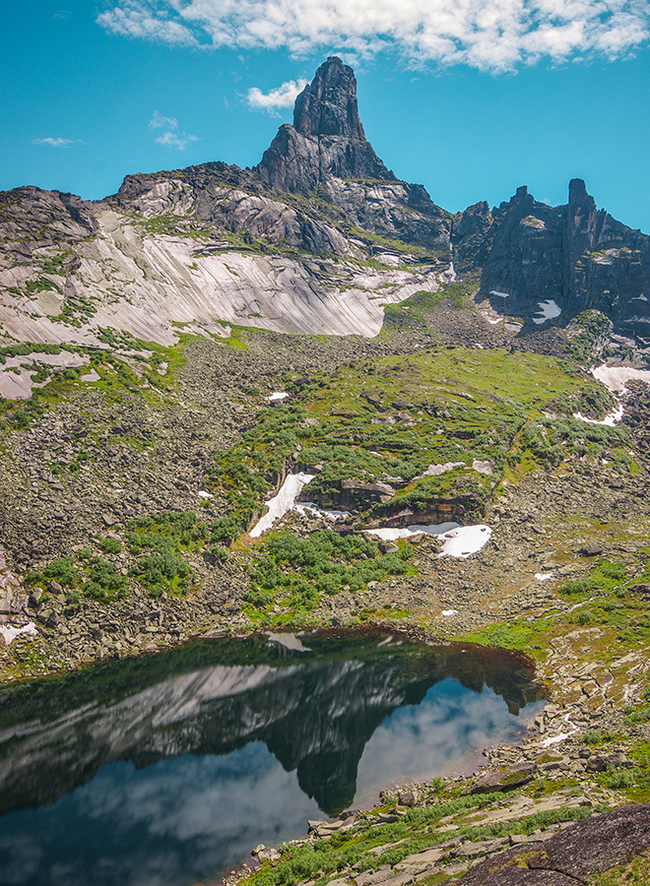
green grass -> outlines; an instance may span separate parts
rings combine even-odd
[[[464,640],[479,644],[519,650],[538,660],[543,659],[553,639],[571,632],[580,627],[595,627],[600,629],[600,636],[592,642],[592,656],[603,663],[610,662],[632,651],[650,647],[650,603],[632,589],[637,584],[646,582],[650,574],[650,557],[647,551],[639,555],[636,563],[628,564],[601,559],[583,579],[567,581],[558,590],[567,607],[564,611],[556,610],[531,620],[520,618],[494,624],[471,634],[463,635]],[[628,724],[650,722],[650,705],[628,711]],[[585,736],[586,743],[593,744],[610,741],[613,737],[590,729]]]
[[[587,882],[589,886],[650,886],[650,852],[645,851],[632,860],[617,866],[603,873],[592,875]]]
[[[383,865],[396,865],[407,856],[449,841],[449,831],[437,831],[436,827],[441,818],[490,807],[497,799],[494,794],[480,797],[470,796],[439,802],[430,807],[411,809],[394,823],[366,825],[361,821],[354,830],[348,833],[335,833],[331,838],[318,840],[312,845],[282,846],[282,859],[274,866],[263,865],[259,870],[241,881],[248,886],[290,886],[301,881],[312,880],[323,884],[353,864],[358,871],[376,870]],[[538,813],[518,819],[485,826],[461,825],[452,836],[462,836],[471,841],[517,834],[525,834],[557,822],[583,820],[594,810],[583,808],[563,808]],[[390,847],[378,854],[370,851],[378,847],[399,841],[399,845]]]
[[[384,323],[382,329],[382,337],[389,337],[393,331],[409,329],[414,330],[427,328],[429,319],[444,302],[457,309],[467,308],[470,299],[478,290],[478,282],[472,278],[448,284],[438,291],[419,290],[407,299],[398,303],[386,305],[384,309]]]

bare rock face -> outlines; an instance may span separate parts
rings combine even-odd
[[[358,113],[356,95],[356,81],[353,70],[336,57],[330,57],[317,71],[312,81],[297,98],[294,110],[294,127],[301,135],[316,136],[340,136],[365,141],[365,134]]]
[[[384,301],[397,302],[421,290],[436,291],[458,274],[481,271],[480,299],[489,299],[495,311],[524,318],[532,329],[554,320],[561,324],[590,307],[609,316],[617,332],[650,340],[650,237],[623,225],[597,206],[579,178],[570,183],[568,204],[556,208],[537,201],[524,188],[492,211],[484,201],[454,215],[436,206],[423,186],[400,181],[374,152],[359,118],[354,72],[338,58],[329,57],[296,100],[293,125],[282,125],[255,169],[212,161],[184,169],[128,176],[117,194],[92,204],[70,194],[23,188],[0,194],[0,324],[16,341],[57,342],[69,340],[72,319],[85,343],[97,344],[100,327],[119,329],[150,341],[173,342],[175,324],[194,324],[211,334],[223,334],[223,322],[294,332],[375,335],[382,325]]]
[[[607,314],[618,331],[647,338],[650,333],[650,237],[628,227],[614,219],[604,210],[598,210],[583,181],[575,178],[570,182],[568,203],[555,208],[538,202],[521,186],[509,202],[492,211],[492,224],[484,225],[485,235],[482,243],[475,213],[462,213],[455,228],[460,240],[459,251],[467,250],[482,266],[480,298],[490,298],[494,308],[506,314],[521,316],[541,325],[543,321],[542,302],[553,302],[553,314],[565,320],[587,309],[598,309]],[[472,236],[472,220],[478,236]]]
[[[538,851],[532,851],[528,843],[495,856],[476,866],[459,879],[444,882],[468,886],[532,886],[536,884],[548,886],[568,886],[572,883],[586,883],[593,877],[628,861],[650,848],[650,810],[646,804],[620,808],[590,817],[587,821],[575,824],[546,841]]]
[[[628,227],[615,219],[604,210],[598,210],[594,200],[587,192],[583,181],[575,179],[570,182],[567,212],[566,296],[570,303],[605,311],[622,330],[649,337],[650,331],[650,237]]]
[[[358,113],[356,94],[356,81],[352,69],[335,57],[330,57],[317,71],[313,80],[297,98],[294,111],[294,125],[283,125],[256,169],[264,183],[275,189],[306,195],[314,193],[327,177],[333,176],[343,179],[374,179],[396,181],[394,175],[377,156],[366,138]]]
[[[525,316],[534,313],[540,300],[551,299],[559,303],[563,302],[563,248],[565,217],[562,207],[555,208],[536,202],[525,186],[520,187],[508,203],[503,203],[493,213],[495,232],[493,243],[486,260],[481,279],[481,291],[488,295],[497,292],[498,305],[507,313],[515,305],[517,311]]]
[[[495,229],[493,216],[486,201],[481,201],[456,214],[453,219],[451,235],[454,252],[454,264],[457,271],[469,270],[484,264],[493,242]]]

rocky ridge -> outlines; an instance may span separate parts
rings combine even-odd
[[[481,274],[479,297],[496,312],[525,320],[525,330],[565,323],[589,308],[605,313],[617,333],[644,344],[648,324],[647,295],[650,255],[649,238],[599,210],[579,179],[570,182],[568,205],[553,208],[535,201],[523,186],[511,200],[491,210],[481,202],[454,216],[434,204],[423,186],[400,181],[377,156],[365,135],[358,111],[353,70],[334,57],[325,62],[297,100],[293,125],[283,125],[258,165],[250,170],[215,162],[173,171],[127,176],[117,195],[92,203],[71,195],[28,187],[0,194],[0,234],[4,243],[0,269],[0,321],[10,342],[101,344],[101,329],[109,328],[170,345],[182,330],[215,336],[227,335],[230,323],[294,333],[376,335],[382,325],[384,305],[399,302],[420,291],[436,292],[458,274]]]
[[[524,186],[508,201],[488,214],[485,207],[468,209],[469,216],[462,214],[458,224],[461,230],[470,229],[469,242],[482,262],[481,284],[478,299],[489,299],[492,307],[499,312],[524,317],[529,325],[542,322],[544,302],[552,301],[559,317],[570,318],[585,310],[598,310],[611,319],[617,332],[646,341],[650,322],[647,297],[650,273],[650,238],[613,219],[605,210],[598,210],[594,200],[587,192],[584,181],[576,178],[569,183],[568,203],[554,208],[535,201]],[[486,254],[487,241],[491,245]]]

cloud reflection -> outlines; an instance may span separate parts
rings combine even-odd
[[[111,763],[91,782],[46,809],[9,814],[5,820],[5,835],[0,841],[0,881],[7,886],[25,886],[29,884],[65,886],[117,884],[127,886],[183,886],[245,859],[253,846],[261,841],[271,845],[304,833],[307,819],[320,816],[317,806],[300,792],[295,775],[284,771],[262,743],[252,743],[226,757],[196,757],[189,755],[164,761],[137,772],[130,763]],[[57,821],[65,821],[65,829],[57,828]],[[28,838],[22,828],[32,832]]]
[[[449,771],[452,765],[469,750],[480,749],[504,740],[512,739],[522,727],[521,721],[511,715],[505,702],[486,686],[479,694],[466,689],[454,680],[447,679],[431,687],[421,705],[401,708],[392,713],[376,731],[366,746],[359,764],[357,783],[358,793],[365,794],[377,785],[382,773],[398,772],[401,783],[429,778]],[[539,707],[540,703],[531,705],[524,715],[529,715]]]

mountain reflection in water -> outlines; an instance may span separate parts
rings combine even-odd
[[[77,673],[12,687],[0,693],[0,874],[2,884],[76,886],[177,886],[203,879],[243,859],[257,842],[273,844],[305,832],[306,819],[337,812],[358,801],[372,799],[381,785],[440,774],[467,751],[514,737],[523,726],[517,716],[526,705],[530,716],[540,695],[530,670],[509,653],[460,646],[426,647],[373,634],[345,633],[341,636],[205,641],[156,656],[99,665]]]

